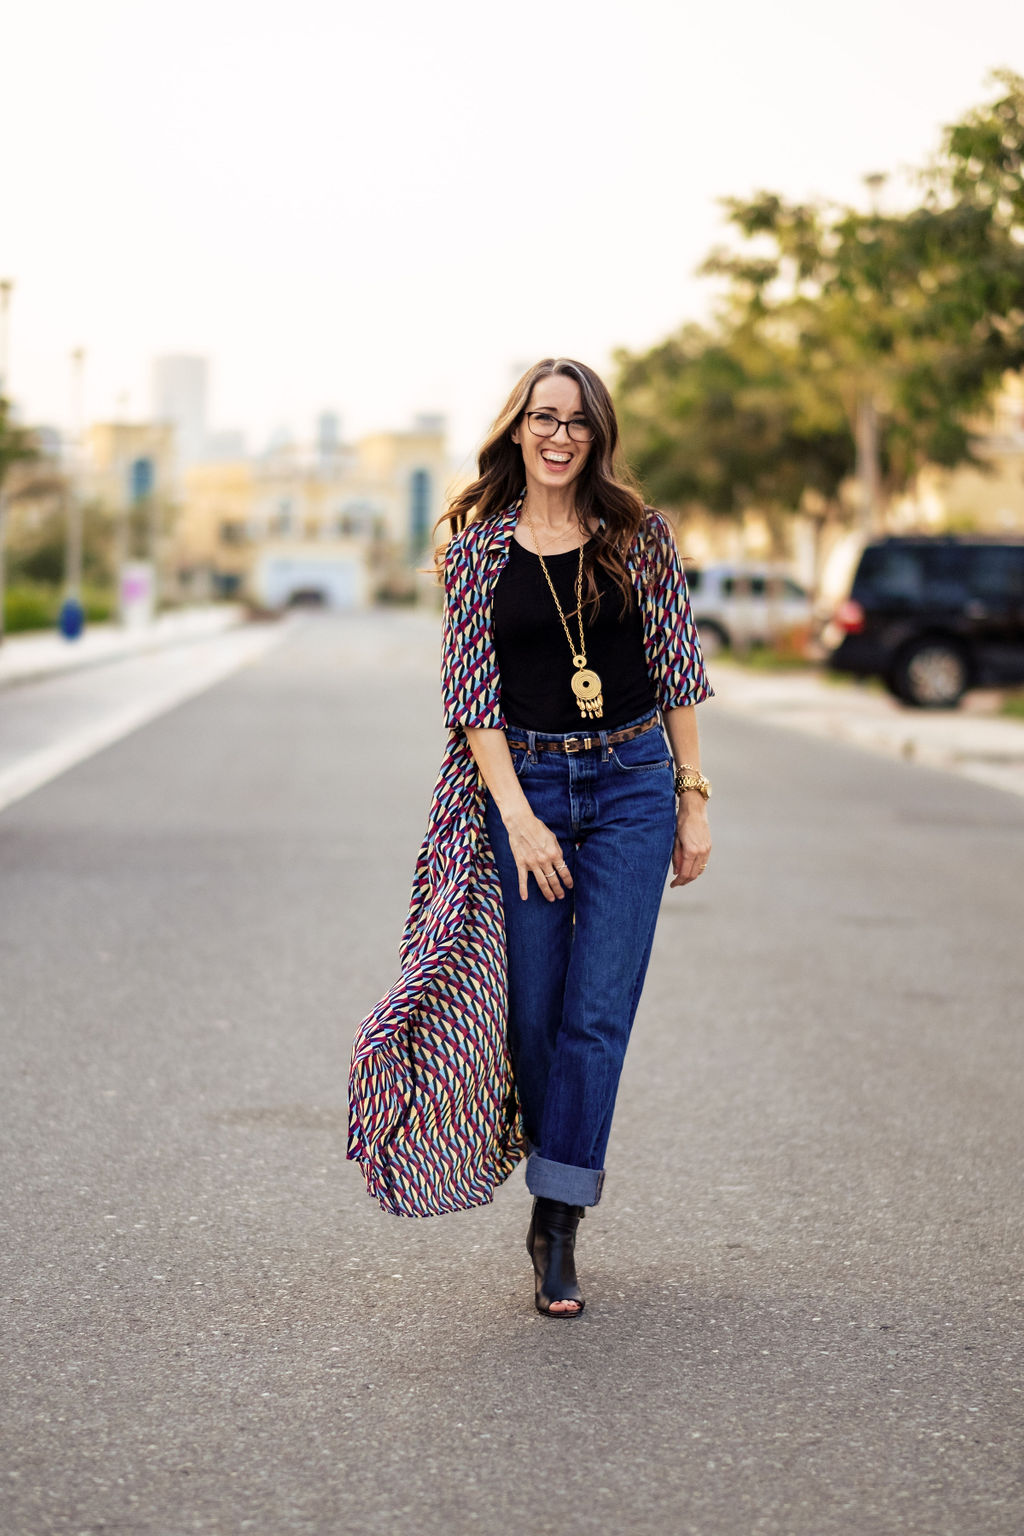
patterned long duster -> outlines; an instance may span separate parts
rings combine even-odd
[[[465,728],[505,728],[491,620],[492,591],[508,557],[519,502],[488,521],[472,523],[453,539],[446,552],[442,684],[448,739],[415,872],[396,983],[358,1028],[349,1073],[349,1158],[360,1162],[368,1189],[384,1210],[398,1215],[428,1216],[486,1204],[526,1151],[506,1040],[506,967],[503,911],[497,874],[484,823],[484,789],[465,735]],[[627,564],[642,608],[646,662],[662,711],[711,697],[690,610],[685,578],[670,526],[660,512],[648,508],[645,527],[628,553]]]

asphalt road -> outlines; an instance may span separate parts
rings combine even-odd
[[[3,1536],[76,1533],[440,1536],[622,1532],[644,1536],[1018,1536],[1024,1526],[1021,905],[1024,801],[998,791],[701,707],[716,841],[710,872],[695,888],[666,894],[656,951],[623,1082],[604,1198],[581,1228],[580,1265],[589,1307],[572,1325],[537,1317],[524,1242],[529,1203],[518,1171],[489,1209],[418,1223],[383,1216],[344,1157],[345,1069],[353,1025],[391,981],[410,876],[441,748],[433,658],[400,623],[311,620],[253,664],[77,766],[0,814],[0,1144],[2,1148]]]

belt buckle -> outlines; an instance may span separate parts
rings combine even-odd
[[[568,755],[575,755],[582,751],[589,750],[593,744],[593,739],[589,736],[578,736],[574,735],[566,737],[565,744],[565,750]]]

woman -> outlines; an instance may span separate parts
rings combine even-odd
[[[398,983],[360,1028],[352,1056],[350,1156],[360,1161],[370,1190],[388,1211],[422,1215],[484,1202],[526,1150],[528,1188],[535,1197],[527,1244],[535,1267],[535,1306],[547,1317],[576,1318],[585,1307],[573,1264],[576,1230],[584,1208],[600,1199],[605,1151],[623,1058],[646,970],[665,876],[671,864],[674,886],[689,883],[705,870],[711,847],[693,706],[709,695],[679,558],[669,526],[614,470],[618,429],[610,396],[595,372],[576,361],[545,359],[522,377],[481,450],[478,479],[448,508],[453,536],[443,554],[446,601],[442,672],[449,741],[417,870]]]

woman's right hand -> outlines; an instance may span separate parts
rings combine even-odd
[[[542,894],[549,901],[564,899],[566,891],[572,887],[573,881],[557,839],[542,821],[533,814],[527,805],[505,818],[510,847],[518,872],[520,898],[525,901],[528,897],[528,875],[533,875]]]

